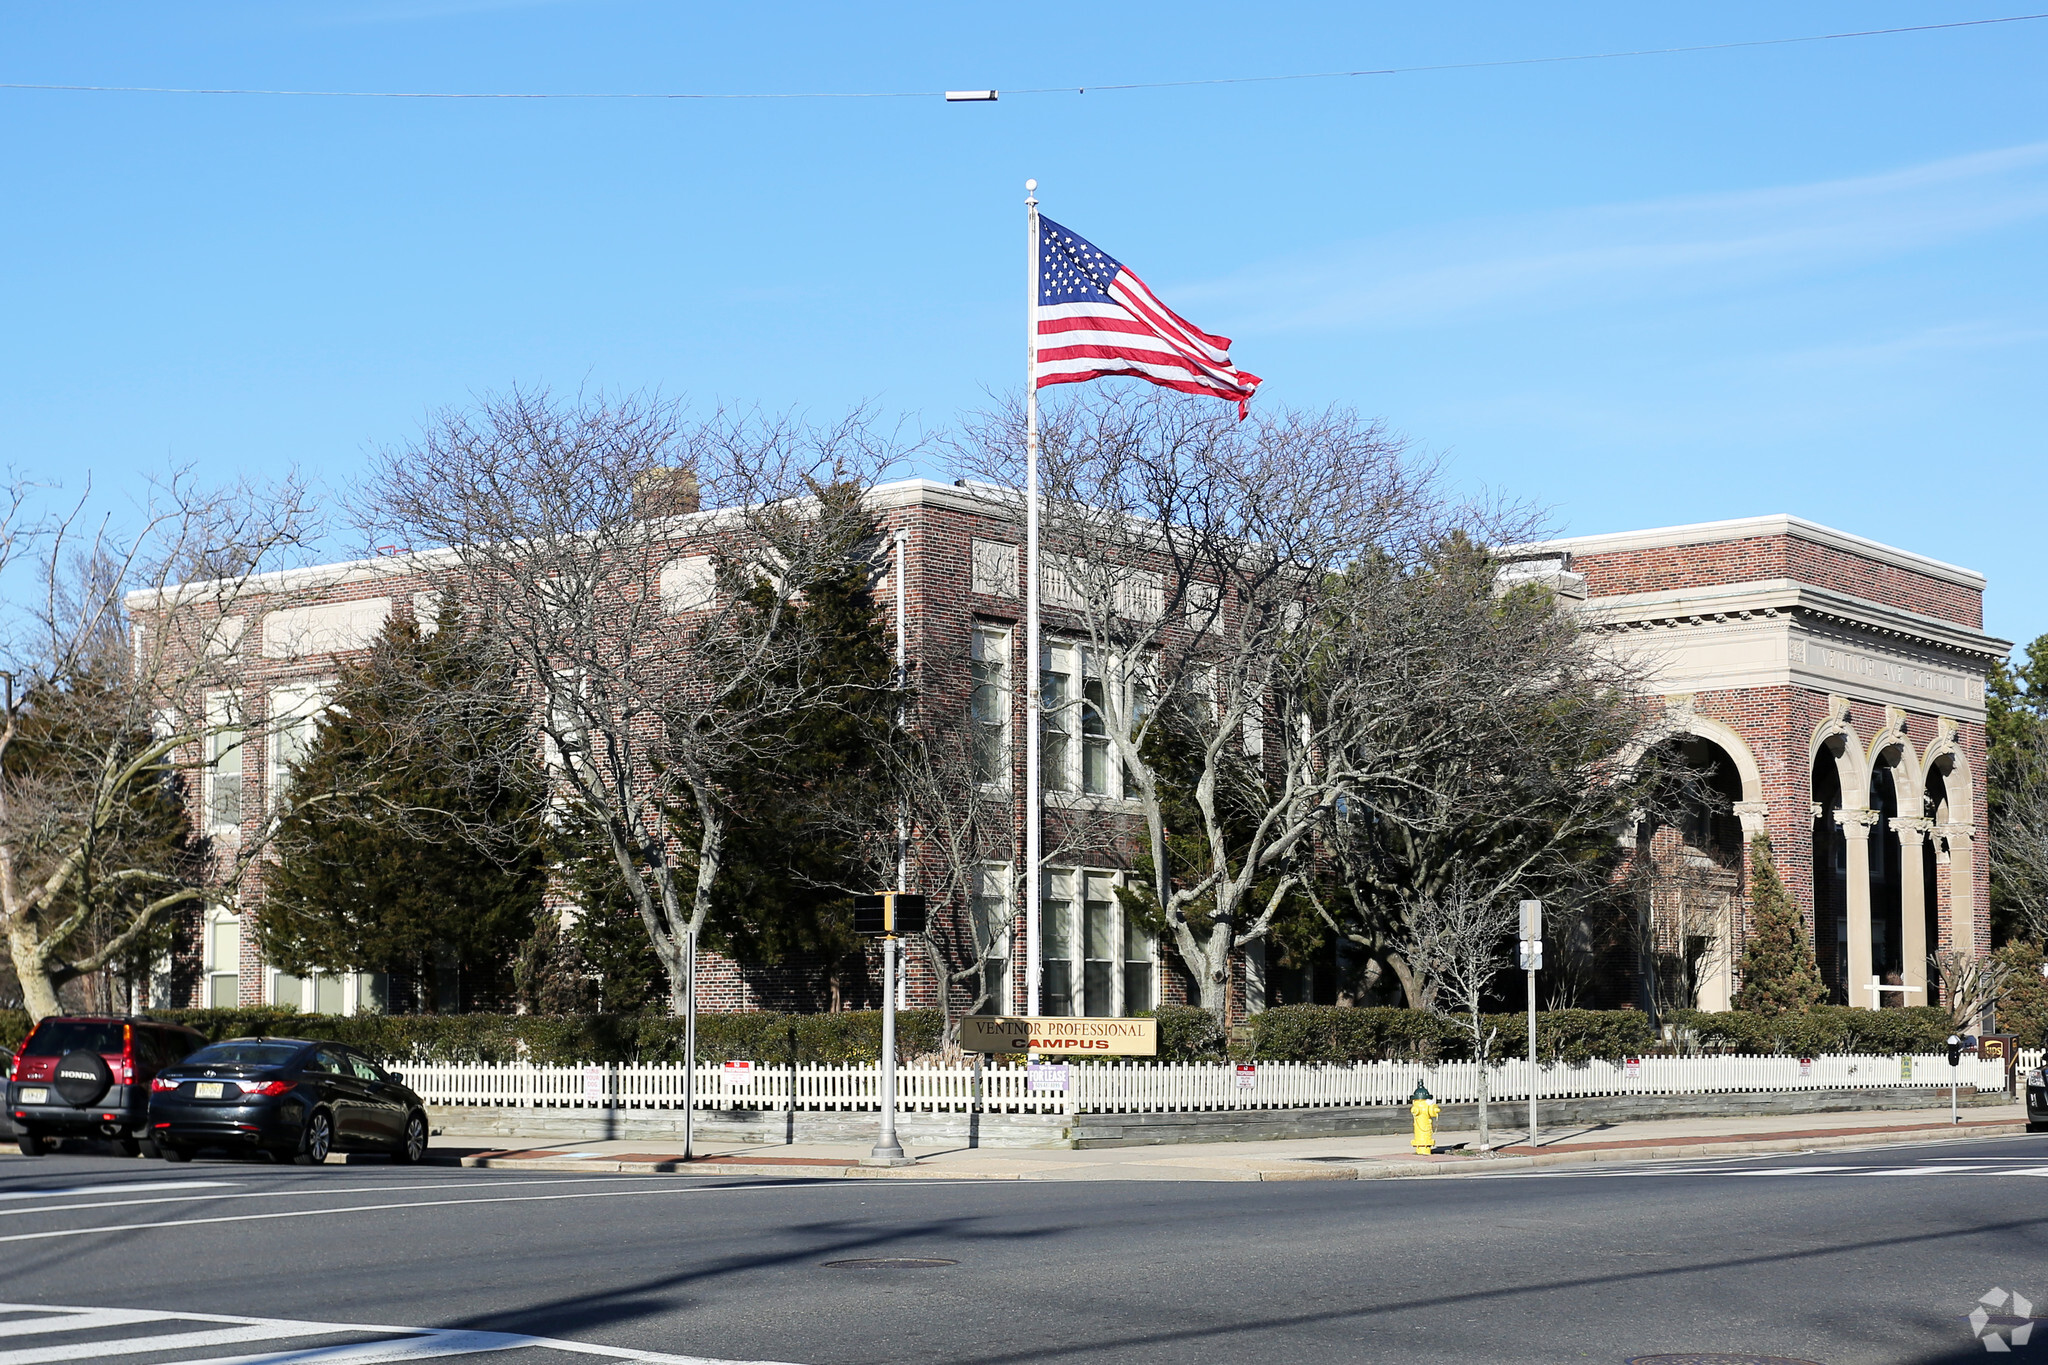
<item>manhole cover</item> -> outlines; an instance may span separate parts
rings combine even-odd
[[[825,1268],[887,1269],[937,1267],[955,1265],[957,1261],[945,1258],[925,1257],[879,1257],[842,1259],[822,1263]]]
[[[1708,1354],[1682,1353],[1653,1355],[1630,1358],[1625,1365],[1817,1365],[1817,1363],[1800,1358],[1794,1358],[1741,1354]]]

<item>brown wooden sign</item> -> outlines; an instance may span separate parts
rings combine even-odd
[[[1101,1056],[1157,1056],[1157,1020],[1148,1019],[987,1016],[967,1016],[961,1023],[961,1045],[965,1051],[995,1054],[1015,1054],[1029,1051]]]

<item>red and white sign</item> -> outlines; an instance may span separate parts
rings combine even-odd
[[[725,1079],[730,1082],[744,1082],[751,1081],[754,1075],[755,1063],[751,1061],[741,1061],[729,1060],[723,1063],[723,1071]]]
[[[1247,1090],[1254,1089],[1256,1085],[1256,1065],[1249,1063],[1238,1063],[1235,1068],[1236,1088]]]
[[[598,1102],[604,1099],[605,1083],[605,1069],[598,1066],[585,1067],[584,1078],[584,1096],[587,1102]]]
[[[1812,1058],[1801,1057],[1799,1061],[1799,1078],[1808,1079],[1812,1077],[1813,1073],[1814,1062]]]
[[[1630,1057],[1624,1059],[1624,1069],[1625,1077],[1631,1080],[1640,1079],[1642,1066],[1641,1057]]]

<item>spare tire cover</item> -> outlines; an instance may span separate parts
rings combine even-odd
[[[77,1050],[64,1055],[58,1062],[54,1087],[62,1098],[73,1105],[82,1107],[92,1105],[106,1094],[112,1083],[112,1074],[104,1059],[95,1052]]]

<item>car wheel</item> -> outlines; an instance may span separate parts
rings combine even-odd
[[[50,1143],[45,1139],[25,1130],[18,1135],[18,1148],[24,1156],[41,1156],[47,1154],[51,1149]]]
[[[325,1162],[333,1147],[333,1122],[330,1113],[324,1110],[315,1110],[307,1119],[296,1158],[298,1165],[319,1165]]]
[[[124,1135],[109,1140],[118,1155],[129,1158],[136,1158],[140,1153],[141,1148],[139,1141],[131,1136]]]
[[[400,1143],[392,1152],[392,1160],[399,1164],[413,1165],[422,1162],[428,1148],[429,1130],[426,1118],[422,1113],[415,1111],[408,1116],[403,1137]]]
[[[156,1145],[162,1159],[171,1163],[183,1163],[192,1160],[192,1149],[167,1141],[158,1141]]]
[[[158,1145],[153,1139],[144,1138],[139,1140],[137,1144],[139,1153],[144,1159],[156,1159],[161,1155]]]

